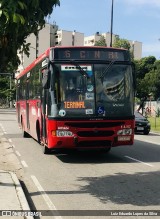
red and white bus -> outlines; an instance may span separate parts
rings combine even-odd
[[[133,66],[130,59],[129,51],[122,49],[103,47],[51,47],[39,57],[23,71],[17,77],[17,98],[16,107],[19,125],[22,127],[24,137],[31,136],[44,146],[44,153],[48,153],[53,149],[95,149],[108,151],[113,147],[123,145],[132,145],[134,141],[134,105],[135,83],[135,75]]]

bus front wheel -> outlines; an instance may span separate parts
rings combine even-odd
[[[27,132],[26,132],[24,127],[23,120],[21,121],[22,135],[25,139],[26,138],[29,136]]]
[[[51,153],[51,149],[50,149],[45,145],[43,145],[43,153],[46,154],[50,154]]]
[[[36,125],[37,139],[38,143],[41,144],[41,140],[40,131],[40,126],[38,122],[37,121]]]

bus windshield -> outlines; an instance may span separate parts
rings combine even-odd
[[[50,95],[49,108],[52,109],[52,105],[56,106],[56,115],[50,110],[49,116],[63,117],[67,118],[78,117],[76,118],[99,117],[104,117],[109,118],[125,116],[130,116],[134,115],[133,102],[134,97],[132,68],[129,64],[115,63],[114,62],[111,64],[82,64],[78,65],[70,64],[54,64],[58,70],[58,75],[54,73],[56,79],[52,81],[54,88],[55,87],[54,91],[50,91]],[[53,102],[53,99],[56,100],[56,102]]]

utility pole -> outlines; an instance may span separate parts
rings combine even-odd
[[[113,8],[114,0],[112,0],[111,13],[111,24],[110,37],[110,47],[112,47],[112,42],[113,28]]]
[[[38,34],[40,33],[36,33],[36,60],[38,57],[38,51],[39,45],[38,47],[39,43],[38,45],[39,41],[39,35]]]

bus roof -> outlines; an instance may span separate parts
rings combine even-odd
[[[63,46],[65,47],[61,46],[56,46],[54,47],[50,47],[42,54],[36,59],[28,66],[22,71],[21,71],[19,75],[17,75],[16,79],[18,79],[22,76],[26,74],[28,72],[38,63],[43,60],[47,57],[49,57],[49,56],[51,49],[57,50],[72,49],[74,50],[79,49],[93,49],[97,50],[96,49],[100,50],[105,49],[112,51],[119,51],[123,52],[121,51],[127,52],[128,50],[120,48],[109,47],[99,46]]]

